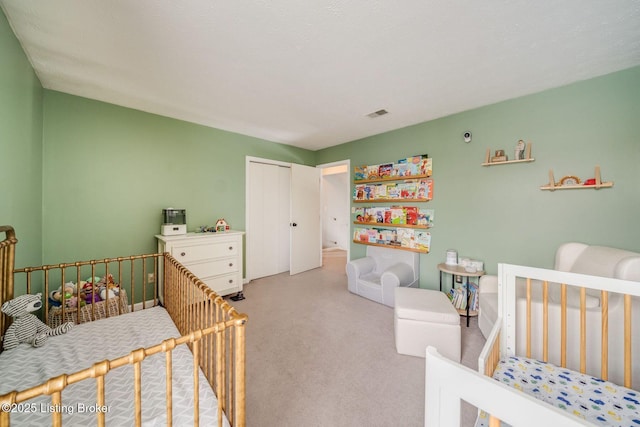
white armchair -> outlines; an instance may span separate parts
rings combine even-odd
[[[593,246],[581,243],[572,242],[563,244],[556,250],[554,269],[557,270],[613,278],[640,281],[640,253],[602,246]],[[479,281],[479,302],[480,306],[478,324],[483,336],[488,336],[498,316],[498,280],[497,276],[486,275],[481,277]],[[592,308],[599,307],[599,299],[597,295],[587,295],[587,307]],[[519,283],[518,296],[524,295],[523,285]]]
[[[391,307],[395,306],[395,288],[402,286],[409,287],[413,286],[418,287],[419,283],[419,253],[373,246],[366,246],[366,257],[347,262],[346,269],[348,280],[348,290],[353,293]]]

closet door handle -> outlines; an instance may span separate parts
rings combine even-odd
[[[297,222],[296,224],[295,222],[291,224],[293,227],[297,227]]]

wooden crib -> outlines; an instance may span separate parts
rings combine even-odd
[[[479,359],[479,373],[444,358],[431,346],[426,352],[425,426],[460,426],[460,400],[466,401],[480,409],[476,425],[500,426],[500,420],[513,426],[552,426],[611,425],[620,425],[618,409],[605,412],[601,388],[606,388],[627,402],[625,410],[630,408],[637,414],[640,409],[640,393],[635,392],[633,380],[640,374],[638,364],[633,363],[633,354],[638,354],[640,344],[639,333],[633,331],[632,324],[640,318],[640,283],[636,282],[506,264],[499,264],[499,317],[488,338]],[[564,391],[555,405],[541,401],[541,384],[548,388],[547,382],[536,375],[528,375],[534,389],[515,388],[509,381],[493,379],[494,371],[503,368],[498,364],[516,360],[515,364],[527,364],[532,357],[537,367],[524,366],[534,373],[557,370],[563,378],[569,378],[562,385],[589,383],[582,387],[572,387],[581,392],[595,386],[598,398],[580,396],[580,401],[594,402],[584,408],[571,402],[565,403]],[[587,314],[595,312],[600,316],[595,332],[588,329]],[[611,366],[621,366],[621,376],[615,380],[625,388],[609,382]],[[518,346],[517,330],[525,331],[524,346]],[[623,355],[619,359],[611,360],[612,346],[621,346],[616,353]],[[596,307],[587,307],[587,297],[598,300]],[[574,381],[571,375],[586,374],[586,380]],[[518,297],[517,286],[523,287],[523,297]],[[551,315],[552,307],[558,308],[559,316]],[[542,296],[539,301],[533,298],[533,294]],[[545,390],[546,395],[552,395],[554,390]],[[523,327],[517,328],[517,322],[524,322]],[[634,416],[633,425],[640,421]],[[576,301],[567,296],[578,296]],[[533,335],[532,330],[542,332]],[[540,336],[534,341],[531,336]]]
[[[136,322],[131,328],[152,328],[132,319],[154,310],[172,320],[176,331],[143,348],[134,346],[121,355],[107,360],[100,358],[74,372],[65,372],[34,385],[0,394],[0,426],[8,426],[17,412],[42,408],[30,402],[47,398],[47,408],[62,408],[48,411],[47,417],[52,425],[59,426],[63,422],[77,423],[64,408],[72,408],[75,403],[67,398],[70,386],[94,381],[95,385],[87,385],[95,395],[95,402],[88,402],[99,408],[109,408],[109,389],[104,385],[120,371],[130,370],[132,375],[127,374],[125,387],[132,391],[133,411],[125,415],[127,424],[141,425],[148,422],[143,415],[149,412],[143,397],[150,393],[162,393],[162,409],[161,423],[182,425],[175,417],[187,413],[195,426],[202,422],[201,414],[206,412],[218,425],[245,426],[245,324],[247,319],[167,253],[142,255],[14,269],[16,240],[14,228],[0,225],[0,232],[7,236],[0,244],[0,305],[24,293],[44,293],[43,320],[60,317],[57,321],[104,319],[76,326],[67,334],[48,338],[44,347],[33,349],[27,344],[19,345],[26,351],[36,350],[42,358],[53,357],[47,352],[51,340],[71,339],[71,334],[89,327],[99,331],[113,321],[126,326],[116,332],[123,337],[128,333],[128,322]],[[114,290],[120,291],[118,296],[106,292],[105,310],[101,311],[97,304],[82,304],[79,298],[70,306],[63,293],[61,308],[54,310],[47,296],[55,289],[70,281],[76,280],[77,286],[86,276],[111,278]],[[164,366],[159,369],[164,379],[163,383],[145,384],[142,374],[151,358],[159,360]],[[73,351],[83,354],[108,345],[100,337],[93,343],[80,343],[82,347]],[[176,354],[182,355],[187,348],[190,361],[186,369],[179,368]],[[103,426],[110,418],[105,412],[96,411],[93,423]],[[183,389],[173,390],[176,384],[189,384],[191,394],[186,396],[187,408],[183,403]],[[0,332],[4,335],[12,320],[3,314],[0,318]],[[215,408],[203,407],[210,404],[202,396],[203,387],[212,395]],[[164,307],[160,307],[157,280],[161,276]],[[10,357],[15,348],[0,355]],[[120,408],[111,408],[111,413],[118,412]],[[121,424],[118,420],[109,424]]]

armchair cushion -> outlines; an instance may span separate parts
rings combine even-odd
[[[419,285],[419,254],[402,250],[372,246],[367,246],[366,257],[347,262],[346,269],[348,280],[348,290],[353,293],[383,304],[393,307],[395,303],[395,288],[402,286],[406,287]]]

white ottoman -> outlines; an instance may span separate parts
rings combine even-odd
[[[398,287],[395,291],[394,324],[396,349],[398,353],[421,357],[425,357],[426,347],[430,345],[436,347],[440,354],[459,363],[461,358],[461,338],[460,315],[443,292],[418,288]]]

